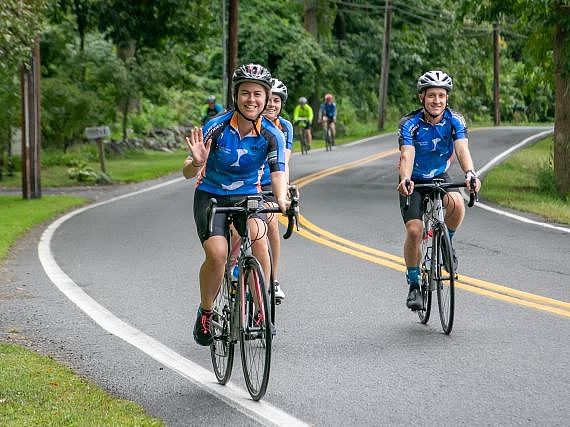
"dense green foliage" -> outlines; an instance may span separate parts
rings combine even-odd
[[[143,134],[153,128],[198,122],[200,108],[209,92],[221,96],[223,92],[223,39],[222,2],[203,0],[146,0],[137,2],[86,0],[45,0],[45,22],[41,34],[42,80],[42,131],[44,147],[64,148],[80,140],[85,126],[110,125],[115,139],[124,139],[133,134]],[[453,76],[456,88],[450,99],[451,107],[463,112],[470,122],[490,122],[493,108],[493,45],[491,20],[499,22],[501,30],[501,120],[512,122],[551,121],[554,115],[552,48],[547,42],[548,34],[539,39],[543,19],[525,19],[525,28],[516,24],[520,9],[513,7],[492,14],[488,9],[497,2],[465,0],[424,0],[420,9],[403,0],[394,0],[390,50],[390,71],[387,108],[387,123],[396,123],[400,116],[418,106],[415,94],[415,82],[419,74],[429,69],[443,69]],[[290,94],[286,109],[290,114],[298,97],[305,96],[316,106],[325,92],[332,92],[339,108],[339,119],[347,130],[358,123],[375,121],[378,113],[378,95],[384,22],[384,7],[373,0],[337,2],[317,0],[318,32],[315,37],[304,30],[304,2],[291,0],[252,0],[240,3],[238,63],[257,62],[264,64],[289,86]],[[17,74],[6,74],[0,89],[0,121],[5,129],[0,135],[0,145],[5,145],[9,137],[8,126],[17,127],[19,118]],[[550,1],[542,0],[540,4],[546,11],[551,10]]]

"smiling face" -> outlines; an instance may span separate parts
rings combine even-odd
[[[266,89],[260,84],[249,82],[245,82],[240,84],[237,90],[237,107],[242,114],[249,120],[254,120],[258,118],[263,111],[267,97]]]
[[[282,102],[281,97],[277,95],[272,94],[269,98],[267,106],[264,115],[273,122],[277,118],[281,110],[282,106]]]
[[[441,88],[427,88],[420,96],[423,105],[427,112],[434,116],[442,114],[447,105],[448,93],[445,89]]]

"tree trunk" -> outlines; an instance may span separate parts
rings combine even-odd
[[[570,21],[570,8],[566,7],[559,7],[556,12],[558,17],[555,31],[554,50],[555,84],[555,117],[554,140],[554,173],[557,188],[561,195],[567,195],[570,191],[570,58],[570,34],[563,24]]]
[[[318,39],[318,28],[317,11],[318,9],[317,0],[304,0],[304,26],[305,30],[309,33],[316,39]]]

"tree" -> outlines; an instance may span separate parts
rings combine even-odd
[[[505,0],[498,2],[487,0],[468,0],[465,7],[473,9],[480,20],[503,23],[509,20],[514,20],[521,31],[527,28],[531,30],[524,47],[526,52],[539,66],[548,68],[551,72],[555,88],[555,108],[554,151],[553,155],[556,186],[561,195],[567,195],[570,191],[570,0]]]

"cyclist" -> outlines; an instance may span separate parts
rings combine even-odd
[[[311,134],[312,123],[314,115],[312,107],[307,103],[307,98],[304,97],[300,97],[297,105],[294,110],[292,119],[294,124],[299,127],[300,131],[304,131],[305,135],[305,139],[307,144],[307,149],[310,150],[312,139],[312,132]]]
[[[399,193],[401,213],[405,224],[406,236],[404,244],[404,256],[406,264],[406,276],[409,288],[406,304],[409,309],[416,310],[421,309],[423,303],[419,285],[420,247],[423,229],[422,217],[423,211],[423,191],[414,191],[414,183],[430,182],[435,178],[442,178],[447,182],[452,181],[447,171],[455,154],[464,173],[468,191],[479,191],[481,184],[475,171],[468,145],[468,133],[466,124],[462,115],[448,108],[448,97],[453,85],[452,78],[442,71],[428,71],[418,78],[417,91],[422,108],[414,111],[403,117],[400,122],[398,136],[401,155],[399,165],[399,183],[397,189]],[[464,200],[456,189],[444,195],[445,219],[451,239],[463,220],[465,211]],[[410,194],[410,204],[408,209],[404,210],[405,200]],[[471,177],[476,178],[475,188],[471,188],[470,181]],[[453,253],[453,263],[457,265],[457,259]]]
[[[185,141],[191,154],[184,161],[183,174],[186,178],[197,177],[194,199],[194,216],[197,232],[205,253],[205,260],[201,266],[199,276],[201,299],[193,332],[194,340],[200,345],[209,345],[213,340],[210,327],[213,303],[224,274],[228,248],[225,236],[227,228],[226,214],[215,214],[213,232],[209,234],[207,212],[210,198],[215,197],[220,206],[232,205],[246,195],[259,194],[260,167],[268,160],[271,176],[272,188],[281,211],[285,212],[288,205],[285,172],[285,142],[283,134],[272,122],[261,116],[268,102],[271,86],[271,73],[259,64],[246,64],[235,69],[232,79],[234,106],[235,111],[225,113],[210,120],[204,128],[193,128]],[[268,278],[270,266],[267,239],[261,238],[266,234],[265,215],[249,219],[253,242],[252,249]],[[244,229],[244,224],[235,224],[237,231]]]
[[[272,82],[271,94],[264,115],[276,125],[284,134],[286,143],[285,152],[285,172],[287,184],[289,181],[289,161],[293,144],[293,127],[291,123],[280,115],[283,107],[287,99],[288,91],[284,83],[279,80],[274,78]],[[286,297],[280,285],[278,278],[278,272],[281,243],[278,226],[278,219],[276,215],[271,215],[268,219],[268,236],[272,253],[274,285],[275,289],[275,298],[280,302]],[[263,174],[261,180],[262,190],[270,190],[271,181],[268,164],[266,163],[263,170]]]
[[[337,109],[336,104],[333,99],[333,94],[327,93],[324,97],[324,102],[321,104],[318,117],[319,117],[318,122],[322,123],[324,131],[326,132],[327,123],[330,127],[332,132],[333,140],[335,140],[336,132],[336,123]]]
[[[203,125],[212,118],[219,114],[225,110],[221,104],[216,103],[216,97],[213,95],[209,95],[207,99],[207,103],[201,108],[201,121]]]

